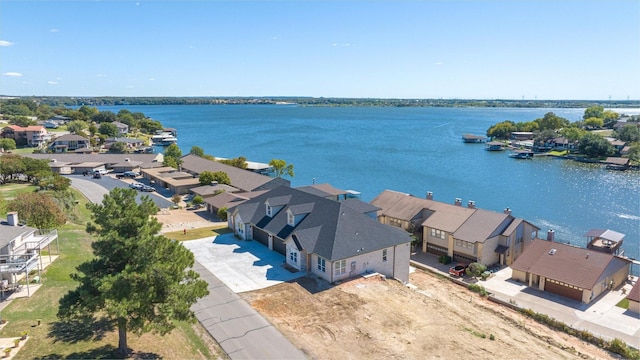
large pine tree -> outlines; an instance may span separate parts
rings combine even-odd
[[[78,266],[77,272],[71,276],[79,282],[79,286],[65,295],[60,301],[58,316],[64,320],[90,315],[104,317],[117,326],[119,334],[118,352],[125,355],[128,351],[127,342],[127,332],[140,334],[151,331],[164,335],[175,327],[174,321],[181,320],[195,322],[195,316],[190,309],[195,302],[208,294],[207,285],[192,268],[194,261],[194,255],[180,243],[158,234],[162,225],[152,216],[158,209],[148,196],[143,196],[141,203],[136,203],[136,190],[117,188],[106,194],[101,204],[88,204],[94,222],[87,225],[87,231],[98,236],[92,247],[95,258]]]

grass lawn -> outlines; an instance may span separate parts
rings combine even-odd
[[[11,200],[15,198],[19,193],[28,192],[33,192],[37,187],[32,185],[24,184],[16,184],[10,183],[12,184],[8,184],[0,185],[0,195],[3,199],[7,200]]]
[[[184,241],[197,239],[215,236],[222,234],[230,233],[232,230],[225,226],[219,227],[206,227],[202,228],[188,229],[185,234],[184,231],[180,231],[165,233],[164,235],[169,238],[179,241]]]
[[[80,358],[102,359],[113,358],[118,341],[117,329],[104,321],[96,320],[70,324],[60,322],[56,317],[59,299],[77,285],[68,275],[75,272],[75,267],[92,258],[91,245],[91,237],[84,229],[84,225],[89,219],[89,213],[85,206],[87,201],[82,195],[76,194],[80,200],[76,210],[77,224],[68,224],[58,230],[59,235],[60,253],[58,259],[41,274],[41,288],[30,297],[13,300],[2,312],[2,318],[9,321],[0,332],[0,337],[17,337],[25,330],[29,331],[30,339],[13,358],[17,359]],[[136,358],[197,359],[227,358],[219,347],[200,324],[178,323],[176,328],[169,335],[161,336],[149,333],[139,336],[128,333],[128,345]],[[8,187],[2,186],[0,194]],[[41,320],[41,325],[37,326],[37,320]],[[14,186],[10,188],[16,191]]]
[[[617,306],[624,309],[628,309],[629,307],[629,300],[625,297],[619,302],[615,305]]]

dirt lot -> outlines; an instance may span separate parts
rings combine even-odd
[[[562,333],[553,331],[522,316],[514,311],[498,305],[449,281],[427,273],[417,271],[411,275],[411,281],[418,289],[410,289],[396,281],[374,278],[353,280],[325,290],[321,289],[322,283],[310,278],[303,278],[293,283],[284,283],[265,289],[243,294],[244,298],[312,359],[359,358],[378,359],[423,359],[427,358],[458,359],[567,359],[587,358],[608,359],[614,358],[607,352]]]
[[[175,231],[179,231],[183,229],[188,229],[212,226],[221,225],[226,225],[226,222],[220,222],[216,219],[204,209],[197,210],[197,211],[182,209],[176,209],[172,210],[162,210],[155,216],[163,225],[161,231],[162,233]]]

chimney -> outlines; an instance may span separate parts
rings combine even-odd
[[[8,213],[7,214],[7,221],[10,226],[19,226],[18,213],[16,212],[10,212]]]
[[[555,238],[555,233],[553,229],[549,229],[547,233],[547,240],[551,242],[554,242]]]
[[[459,206],[461,206],[462,202],[461,198],[455,198],[455,200],[454,205]]]
[[[429,200],[433,200],[433,192],[429,191],[426,194],[426,199]]]
[[[475,209],[475,201],[469,200],[468,203],[468,208],[473,209]]]
[[[125,160],[124,158],[125,162],[130,162],[130,158],[125,158]]]
[[[218,185],[218,181],[211,181],[210,184],[212,186]]]
[[[504,214],[511,215],[512,213],[511,209],[508,207],[504,209]]]

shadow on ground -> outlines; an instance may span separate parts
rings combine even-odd
[[[306,276],[298,278],[288,281],[288,283],[297,284],[309,292],[309,293],[314,294],[324,291],[333,287],[330,283],[324,280],[314,276]]]
[[[95,317],[89,316],[70,320],[58,321],[54,322],[51,326],[49,337],[53,338],[55,342],[76,343],[80,341],[98,341],[103,339],[107,333],[113,332],[115,328],[112,323],[105,318],[96,319]]]
[[[33,358],[34,360],[57,359],[163,359],[160,355],[153,353],[140,353],[130,352],[125,356],[117,354],[116,347],[110,345],[107,345],[83,352],[77,352],[66,355],[56,354],[48,354]]]

